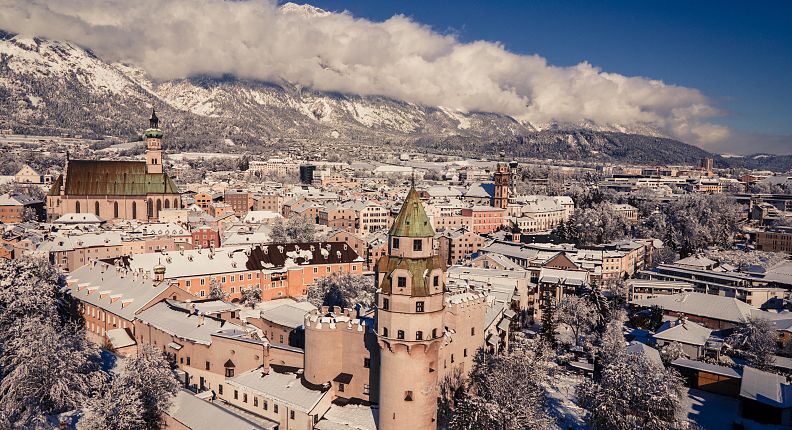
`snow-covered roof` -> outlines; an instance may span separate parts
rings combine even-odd
[[[144,323],[179,338],[207,345],[212,344],[211,335],[226,332],[244,332],[243,327],[211,317],[189,312],[170,300],[166,300],[155,305],[138,314],[137,318]]]
[[[303,383],[300,375],[289,373],[280,373],[272,371],[264,376],[260,368],[246,372],[226,381],[230,385],[258,393],[263,396],[274,400],[289,407],[309,414],[313,409],[329,392],[329,388],[319,387],[310,387]]]
[[[673,342],[677,342],[691,345],[702,346],[705,344],[711,334],[712,330],[690,321],[684,321],[679,320],[675,321],[666,321],[658,330],[654,337],[657,339]]]
[[[130,321],[134,319],[136,313],[168,288],[167,282],[156,282],[141,275],[135,275],[123,269],[96,260],[72,271],[67,278],[67,285],[63,290],[69,292],[71,296],[81,301],[85,302]]]
[[[647,299],[632,301],[633,304],[643,307],[659,306],[665,310],[670,311],[736,323],[745,321],[757,309],[750,305],[737,299],[715,295],[693,292],[665,295]]]
[[[671,364],[674,366],[685,368],[693,369],[719,375],[734,378],[741,378],[743,375],[733,368],[709,363],[682,358],[674,360]]]
[[[279,213],[270,211],[250,211],[243,217],[242,222],[247,224],[256,223],[261,223],[277,219],[282,217]]]
[[[112,348],[117,350],[117,349],[131,346],[136,344],[136,341],[132,338],[127,330],[123,328],[117,328],[106,331],[106,336]]]
[[[659,351],[652,347],[638,341],[631,341],[627,348],[627,352],[631,354],[643,354],[644,357],[650,361],[661,366],[663,365],[661,357]]]
[[[289,304],[283,304],[273,308],[260,311],[260,317],[265,320],[272,322],[285,327],[294,328],[303,325],[305,315],[311,311]]]
[[[67,213],[52,222],[58,224],[92,224],[101,223],[105,222],[105,220],[92,213]]]
[[[744,366],[743,371],[740,393],[741,397],[756,401],[771,406],[778,408],[792,408],[792,386],[786,382],[786,377],[779,375],[762,371],[748,366]]]
[[[344,406],[333,404],[323,417],[314,427],[315,430],[377,430],[377,425],[379,413],[379,409],[368,406],[356,404],[348,404]]]
[[[167,414],[190,430],[250,430],[277,429],[279,423],[261,418],[255,422],[232,412],[227,409],[201,399],[186,390],[180,390],[174,398],[171,406]]]

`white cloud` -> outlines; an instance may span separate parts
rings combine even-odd
[[[708,98],[696,89],[673,86],[656,80],[604,72],[586,62],[570,67],[553,67],[540,56],[515,55],[499,44],[481,41],[463,44],[452,36],[438,34],[428,27],[403,16],[395,16],[383,22],[373,22],[342,13],[329,13],[292,6],[279,8],[274,1],[171,0],[57,0],[0,0],[0,28],[13,32],[75,42],[90,49],[105,59],[130,63],[146,70],[155,79],[231,74],[241,78],[276,81],[281,79],[322,90],[365,95],[383,95],[415,103],[471,111],[494,111],[534,123],[593,121],[597,123],[650,126],[676,138],[702,145],[710,145],[730,137],[728,128],[707,122],[707,118],[720,114]]]

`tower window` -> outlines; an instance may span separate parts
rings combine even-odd
[[[420,239],[414,239],[413,242],[413,251],[422,251],[422,245],[423,241]]]
[[[416,334],[416,340],[418,341],[423,340],[423,335],[422,331],[417,331]]]
[[[401,277],[401,276],[397,278],[397,286],[400,288],[406,288],[406,284],[407,278],[405,277]]]
[[[433,278],[433,286],[435,287],[439,287],[440,283],[440,279],[439,275],[435,275]]]
[[[424,312],[424,302],[422,301],[417,301],[416,304],[416,312],[419,313],[420,313]]]
[[[437,330],[436,328],[432,330],[432,338],[436,338],[438,337],[437,334]]]
[[[471,330],[471,336],[475,336],[475,327],[472,327]]]
[[[387,327],[383,327],[383,335],[384,337],[388,337],[389,333],[388,334],[388,329]]]
[[[383,302],[382,309],[384,310],[388,310],[389,308],[389,299],[387,298],[383,298]]]
[[[405,338],[405,334],[403,330],[398,330],[397,333],[397,339],[402,340],[406,339]]]
[[[364,368],[370,368],[371,362],[370,358],[366,357],[364,359]]]
[[[399,238],[393,238],[392,242],[392,246],[394,249],[398,249],[399,248],[400,242]]]

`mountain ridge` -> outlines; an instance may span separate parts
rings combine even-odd
[[[505,115],[483,112],[463,112],[438,106],[423,106],[381,96],[360,96],[319,91],[286,82],[272,83],[225,77],[196,77],[159,82],[150,81],[143,70],[119,63],[107,63],[90,51],[71,43],[37,38],[23,38],[0,30],[0,122],[0,127],[28,134],[78,134],[94,137],[109,135],[133,138],[139,134],[151,103],[156,105],[168,127],[169,145],[173,150],[228,150],[226,142],[230,139],[239,150],[277,150],[294,141],[321,144],[330,141],[340,144],[395,144],[440,152],[456,151],[467,155],[492,154],[491,150],[507,150],[515,156],[637,162],[661,164],[694,163],[701,157],[713,155],[703,149],[661,136],[649,129],[639,129],[637,134],[629,127],[589,123],[532,125]],[[731,159],[715,156],[721,165],[758,165],[775,161],[774,157]],[[791,163],[787,161],[775,167],[782,168]]]

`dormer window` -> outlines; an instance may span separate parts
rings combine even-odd
[[[406,284],[407,278],[405,277],[400,276],[398,277],[397,278],[397,284],[398,288],[406,288]]]

